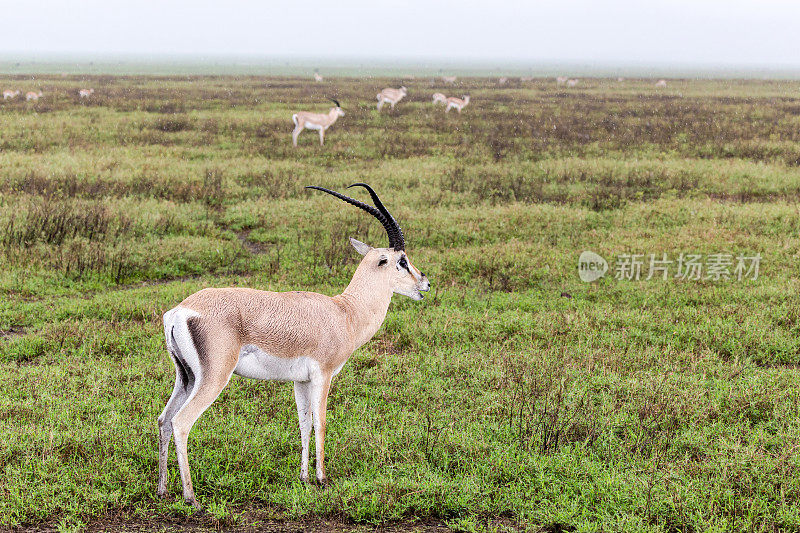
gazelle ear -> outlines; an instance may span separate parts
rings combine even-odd
[[[373,248],[366,244],[351,237],[350,240],[351,245],[355,248],[357,252],[363,256],[367,254]]]

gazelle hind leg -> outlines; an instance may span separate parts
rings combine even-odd
[[[301,455],[301,480],[307,483],[309,478],[308,475],[310,440],[312,425],[311,396],[311,382],[294,382],[294,391],[298,414],[302,448]]]
[[[166,493],[166,486],[168,474],[167,469],[169,445],[173,431],[172,419],[178,411],[184,404],[192,391],[193,377],[176,357],[176,354],[171,354],[176,368],[176,377],[173,391],[158,420],[159,432],[159,471],[157,495],[163,497]]]
[[[298,138],[300,133],[301,133],[303,128],[298,125],[293,131],[292,135],[293,145],[295,147],[297,147]]]
[[[179,468],[185,502],[192,504],[196,509],[200,507],[195,498],[188,461],[188,436],[193,426],[202,414],[217,398],[228,383],[238,360],[238,354],[211,353],[206,355],[206,360],[217,362],[220,366],[216,368],[204,368],[202,374],[196,377],[195,385],[189,398],[176,414],[172,421]]]

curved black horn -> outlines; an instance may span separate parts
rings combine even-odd
[[[369,186],[367,187],[377,204],[382,210],[364,203],[332,190],[317,186],[307,186],[305,188],[319,190],[325,192],[361,209],[372,215],[380,221],[388,235],[391,247],[398,251],[403,250],[405,245],[403,236],[399,226],[394,219],[388,212]]]
[[[335,99],[331,98],[327,98],[330,100],[334,103],[335,103],[337,107],[341,107],[340,103]]]
[[[399,225],[383,204],[377,194],[368,184],[359,182],[348,186],[348,188],[359,186],[365,188],[369,193],[375,205],[378,209],[392,225],[392,232],[387,228],[390,238],[390,244],[396,251],[404,250],[405,244],[403,233]]]

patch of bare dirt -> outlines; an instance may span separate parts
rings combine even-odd
[[[24,335],[26,331],[24,327],[18,326],[11,326],[11,328],[4,330],[0,330],[0,338],[4,339],[8,339],[19,336]]]
[[[401,521],[376,526],[357,524],[342,519],[330,518],[310,518],[298,520],[285,520],[270,518],[259,518],[248,513],[239,517],[236,524],[224,524],[209,515],[196,515],[188,517],[158,517],[150,519],[114,517],[89,522],[83,530],[89,532],[103,532],[110,531],[131,533],[152,532],[215,532],[246,533],[255,532],[278,533],[441,533],[452,531],[442,520]],[[14,528],[12,532],[52,533],[60,531],[55,523],[24,528]]]
[[[250,230],[238,232],[237,231],[236,235],[242,246],[252,254],[256,255],[264,253],[266,248],[262,243],[252,242],[254,241],[249,240]]]

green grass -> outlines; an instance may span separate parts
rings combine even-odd
[[[493,79],[466,79],[454,90],[425,79],[404,82],[410,94],[393,112],[376,113],[374,93],[398,79],[339,79],[316,85],[293,77],[2,77],[2,87],[44,90],[41,102],[0,101],[0,508],[0,527],[47,525],[78,529],[113,515],[153,521],[192,513],[181,501],[174,454],[170,459],[170,498],[156,499],[156,419],[171,391],[174,370],[163,345],[161,314],[201,287],[235,285],[275,290],[313,290],[332,295],[344,288],[358,263],[347,236],[380,246],[387,241],[380,224],[328,197],[303,190],[309,183],[338,189],[358,180],[373,184],[404,229],[410,258],[431,278],[432,292],[422,303],[396,296],[383,327],[336,378],[329,403],[327,465],[333,485],[325,491],[299,483],[299,437],[291,385],[235,379],[193,428],[190,458],[197,495],[220,526],[246,523],[248,510],[265,509],[279,517],[333,516],[366,524],[437,517],[455,529],[482,530],[497,522],[532,531],[763,531],[800,529],[800,352],[799,309],[800,83],[785,81],[672,81],[661,91],[649,80],[588,79],[572,90],[545,79],[499,87]],[[611,275],[589,285],[577,278],[577,256],[589,249],[612,261],[623,253],[762,254],[760,277],[741,281],[617,280]],[[329,130],[322,149],[311,132],[301,135],[299,149],[291,148],[292,111],[327,109],[326,96],[338,97],[348,114]],[[431,92],[470,93],[473,101],[460,116],[430,105]],[[77,89],[95,86],[95,99],[80,103]]]

